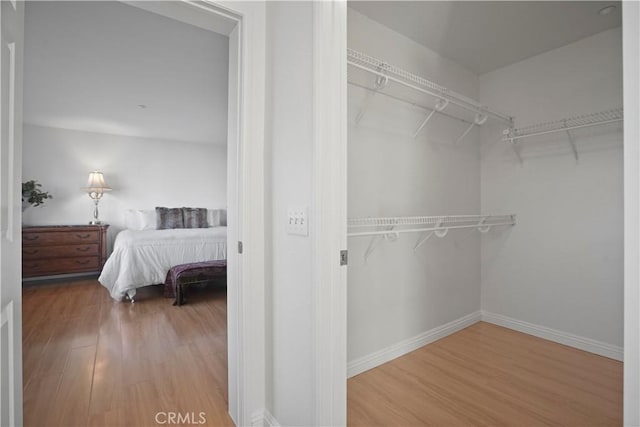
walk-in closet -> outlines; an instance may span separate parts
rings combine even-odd
[[[454,425],[590,424],[613,425],[622,423],[623,283],[623,115],[621,2],[487,2],[349,2],[347,25],[348,115],[348,421],[350,425],[419,424]]]

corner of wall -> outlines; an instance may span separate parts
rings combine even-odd
[[[280,427],[280,424],[267,408],[262,410],[258,412],[252,417],[251,422],[251,427]]]

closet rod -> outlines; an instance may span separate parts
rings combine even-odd
[[[423,78],[410,73],[406,71],[352,49],[347,49],[347,63],[352,66],[389,80],[393,81],[404,86],[440,99],[445,99],[454,104],[460,107],[478,114],[487,115],[512,125],[513,121],[511,117],[505,115],[491,110],[464,96],[456,93]],[[421,84],[427,88],[423,88],[389,74],[394,74],[418,84]]]
[[[439,111],[433,108],[427,107],[423,105],[409,101],[393,95],[383,92],[377,91],[369,87],[354,82],[348,81],[348,84],[389,98],[412,106],[421,109],[425,110],[429,112],[434,111],[438,114],[442,115],[447,117],[464,123],[469,124],[474,122],[458,117],[457,117],[444,111]]]

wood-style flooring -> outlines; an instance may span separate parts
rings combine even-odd
[[[157,420],[166,424],[168,414],[155,414],[172,412],[181,414],[185,423],[199,424],[201,411],[207,423],[199,425],[233,426],[227,411],[227,366],[226,291],[224,286],[190,290],[188,303],[180,307],[172,307],[172,300],[163,298],[161,286],[139,289],[135,304],[115,302],[95,279],[25,288],[23,292],[23,338],[24,426],[158,426]]]
[[[348,380],[348,425],[353,426],[571,426],[622,426],[622,396],[623,374],[623,363],[490,324],[481,322],[452,335]]]
[[[226,292],[224,288],[192,289],[186,306],[171,306],[172,300],[163,298],[161,287],[150,287],[139,291],[135,304],[114,302],[95,279],[25,289],[23,293],[24,426],[155,426],[157,413],[173,412],[189,416],[192,424],[198,424],[200,412],[204,413],[206,425],[233,426],[227,412]],[[530,426],[614,426],[622,424],[622,366],[619,362],[486,323],[480,323],[348,380],[348,424],[352,426]],[[162,413],[159,421],[166,421]]]

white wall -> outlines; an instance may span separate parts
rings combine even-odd
[[[517,225],[507,234],[488,234],[482,241],[482,310],[616,346],[623,345],[623,227],[622,136],[620,124],[574,131],[580,161],[574,161],[566,133],[525,140],[522,147],[523,165],[519,164],[509,145],[499,141],[503,127],[489,125],[483,130],[482,189],[482,211],[517,214]],[[620,29],[613,29],[486,74],[480,77],[480,99],[484,103],[516,117],[516,126],[622,107],[622,50]]]
[[[271,390],[267,392],[269,409],[281,425],[313,425],[313,394],[312,307],[311,264],[312,236],[307,237],[288,235],[285,228],[288,207],[311,206],[311,184],[313,137],[312,84],[312,2],[268,2],[267,7],[267,129],[267,151],[271,156],[271,186],[272,226],[271,235],[272,285],[271,318],[267,322],[273,329],[266,334],[272,337],[271,371],[267,376]]]
[[[93,214],[93,202],[81,188],[86,185],[89,172],[93,170],[103,171],[107,183],[114,189],[103,197],[99,205],[101,220],[111,225],[108,235],[112,236],[124,227],[124,213],[126,209],[152,209],[156,206],[180,207],[189,206],[212,208],[226,208],[226,145],[211,145],[173,141],[168,141],[49,128],[27,125],[24,128],[23,180],[37,179],[53,197],[42,206],[28,208],[23,215],[23,225],[78,224],[88,224]]]
[[[354,120],[365,98],[365,93],[360,89],[349,86],[348,180],[348,217],[477,214],[480,209],[480,171],[478,135],[475,130],[456,147],[453,142],[466,130],[466,123],[436,115],[416,141],[411,137],[427,113],[377,95],[359,125],[355,125]],[[414,254],[413,249],[419,234],[404,234],[395,242],[382,242],[364,265],[363,256],[371,238],[349,238],[350,257],[348,275],[348,359],[350,363],[449,322],[480,310],[480,237],[474,230],[452,230],[444,239],[432,238]],[[430,79],[466,96],[477,98],[478,78],[470,72],[432,51],[350,9],[348,13],[348,46]],[[437,101],[431,97],[420,101],[431,106]],[[388,91],[399,89],[392,84]],[[350,73],[351,80],[357,76]]]

